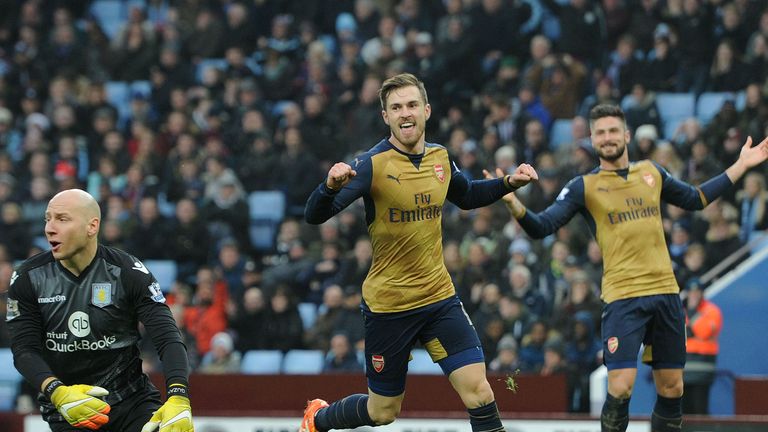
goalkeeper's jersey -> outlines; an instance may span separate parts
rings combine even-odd
[[[117,394],[134,379],[141,377],[141,362],[139,358],[139,320],[144,325],[161,355],[169,344],[182,343],[179,332],[157,281],[141,261],[122,251],[107,246],[99,246],[94,260],[79,276],[75,276],[54,259],[49,251],[28,259],[18,267],[11,278],[6,319],[8,323],[16,367],[38,389],[45,378],[55,375],[66,384],[88,384],[101,386]],[[188,372],[186,359],[169,359],[170,367],[164,370],[174,376],[168,378],[186,382]]]
[[[411,155],[401,152],[387,140],[383,140],[369,151],[356,157],[350,164],[358,173],[349,184],[335,194],[327,189],[324,182],[314,191],[307,204],[305,217],[312,223],[324,222],[360,197],[364,200],[367,224],[373,248],[373,258],[371,268],[363,284],[364,307],[375,313],[397,312],[415,309],[454,296],[455,290],[443,260],[441,220],[444,203],[448,200],[463,208],[474,208],[490,204],[510,191],[502,179],[470,181],[450,159],[447,151],[443,146],[427,143],[423,154]]]
[[[662,224],[661,202],[665,201],[688,210],[700,209],[719,196],[731,183],[724,173],[712,179],[698,188],[676,179],[660,166],[648,160],[632,163],[627,169],[612,171],[597,168],[588,174],[574,178],[563,188],[553,204],[541,213],[527,212],[518,222],[533,237],[543,237],[552,233],[565,224],[577,213],[582,213],[601,249],[603,258],[603,271],[601,299],[608,303],[621,299],[650,295],[675,293],[679,291],[673,271]]]

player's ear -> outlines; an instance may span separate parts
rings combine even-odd
[[[94,237],[98,235],[100,227],[100,219],[98,218],[92,218],[89,222],[87,226],[87,233],[89,237]]]
[[[426,115],[425,119],[427,120],[430,118],[431,114],[431,106],[428,102],[425,106],[425,111]]]
[[[383,110],[381,111],[382,117],[386,125],[389,125],[389,121],[388,116],[386,110]]]

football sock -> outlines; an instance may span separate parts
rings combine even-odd
[[[468,409],[471,427],[473,432],[504,432],[496,402],[494,401],[481,407]]]
[[[681,431],[682,425],[682,397],[672,398],[667,398],[657,394],[657,398],[652,415],[651,422],[651,432],[677,432]]]
[[[369,415],[367,407],[368,395],[362,394],[354,394],[332,403],[326,408],[319,410],[315,417],[315,427],[320,431],[327,431],[333,429],[349,429],[361,426],[375,426]]]
[[[601,432],[625,432],[627,428],[629,420],[629,398],[623,399],[615,398],[608,393],[602,409],[601,418]]]

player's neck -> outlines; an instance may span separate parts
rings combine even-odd
[[[393,136],[388,140],[393,146],[402,152],[408,154],[416,155],[420,155],[424,153],[425,145],[425,141],[423,138],[414,144],[409,146],[402,143]]]
[[[73,275],[78,276],[88,267],[95,257],[98,245],[94,242],[92,242],[87,244],[83,250],[68,259],[60,260],[61,265],[73,274]]]
[[[629,161],[628,157],[625,152],[623,156],[618,159],[611,161],[600,158],[600,168],[603,170],[614,171],[629,168]]]

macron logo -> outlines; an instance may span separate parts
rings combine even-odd
[[[139,271],[145,274],[149,274],[149,272],[145,265],[139,261],[135,262],[134,263],[132,269]]]

